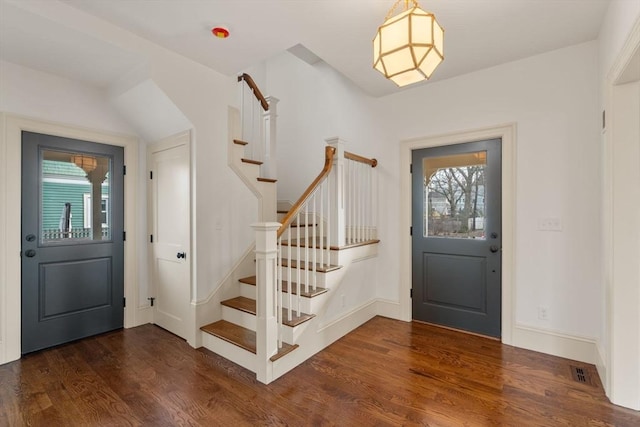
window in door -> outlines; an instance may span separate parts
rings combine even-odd
[[[423,159],[424,183],[424,223],[425,237],[439,237],[473,239],[484,239],[485,207],[485,172],[487,161],[487,151],[474,152],[437,157],[428,157]]]
[[[78,240],[110,240],[110,206],[109,202],[111,158],[87,154],[44,149],[40,151],[41,186],[40,191],[40,209],[41,243],[46,244],[70,243],[69,239]],[[97,215],[93,216],[94,206],[91,197],[95,194],[100,204],[95,206]]]

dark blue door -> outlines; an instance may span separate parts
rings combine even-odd
[[[500,338],[501,333],[501,139],[490,140],[416,150],[412,154],[412,262],[413,266],[412,291],[413,319]]]
[[[84,141],[27,132],[22,133],[22,354],[123,327],[124,308],[123,235],[124,222],[123,189],[123,148]]]

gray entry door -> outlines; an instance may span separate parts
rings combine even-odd
[[[124,311],[123,233],[124,221],[123,190],[123,148],[84,141],[27,132],[22,132],[22,253],[22,354],[123,327]]]
[[[490,140],[416,150],[412,154],[412,306],[414,319],[499,338],[501,329],[501,139]]]

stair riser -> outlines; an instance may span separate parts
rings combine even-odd
[[[252,314],[226,306],[222,306],[222,318],[227,321],[251,330],[256,332],[257,325],[256,316]]]
[[[260,166],[258,165],[242,162],[238,162],[240,163],[238,166],[242,172],[242,174],[248,178],[251,182],[256,181],[257,183],[257,179],[260,175]]]
[[[245,145],[233,144],[233,153],[234,159],[240,159],[246,157],[245,154]]]
[[[321,219],[321,215],[314,215],[313,213],[309,212],[306,218],[305,217],[304,212],[301,212],[298,218],[294,218],[292,224],[307,224],[312,225],[317,227],[316,232],[320,227]],[[285,214],[278,214],[278,218],[282,219],[287,215]],[[323,228],[326,229],[326,220],[323,224]],[[295,229],[291,231],[295,234]]]
[[[240,296],[256,300],[256,286],[247,284],[240,282]]]
[[[309,272],[308,278],[307,280],[306,270],[300,270],[300,280],[297,275],[298,270],[292,268],[291,273],[291,282],[305,284],[308,279],[309,284],[313,284],[313,274],[317,275],[316,276],[316,286],[329,289],[335,284],[336,278],[339,270],[332,271],[327,273],[319,272],[314,272],[316,273]],[[282,268],[282,279],[285,281],[289,281],[288,272],[288,268]]]
[[[201,331],[202,337],[202,343],[205,348],[253,372],[256,372],[256,355],[233,344],[205,332]]]
[[[327,293],[311,298],[301,297],[300,302],[300,308],[302,312],[307,313],[317,313],[320,309],[324,303]],[[289,304],[288,294],[284,292],[283,297],[283,307],[288,308]],[[294,296],[292,299],[292,307],[295,308],[297,307],[297,303]]]
[[[307,261],[314,261],[314,255],[315,257],[315,262],[320,264],[321,256],[324,263],[327,263],[327,257],[328,255],[330,264],[334,265],[338,264],[338,251],[330,251],[312,248],[307,248],[301,247],[298,253],[298,247],[293,246],[289,252],[289,246],[282,246],[282,257],[287,259]]]
[[[302,311],[306,313],[316,313],[321,308],[327,293],[319,295],[312,298],[305,297],[301,297],[300,306]],[[256,286],[241,283],[240,290],[240,296],[253,299],[256,299]],[[285,292],[283,295],[283,306],[288,309],[289,294]],[[295,306],[295,295],[294,298],[294,308]]]

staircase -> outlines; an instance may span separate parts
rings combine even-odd
[[[374,210],[375,196],[357,196],[357,205],[336,203],[344,196],[355,194],[356,188],[345,185],[346,177],[360,169],[375,167],[376,161],[344,152],[343,143],[336,138],[326,147],[324,168],[298,201],[287,211],[277,211],[276,179],[261,177],[262,161],[246,158],[248,143],[234,137],[230,142],[230,165],[260,200],[259,223],[253,226],[256,231],[255,273],[240,278],[235,285],[224,291],[227,298],[220,298],[220,319],[201,327],[203,346],[257,374],[258,381],[268,384],[332,342],[319,338],[319,321],[333,297],[351,263],[377,254],[377,242],[372,214],[364,210]],[[230,135],[237,136],[239,132],[238,111],[230,110]],[[374,175],[369,174],[366,178],[360,177],[356,181],[361,184]],[[270,143],[274,140],[275,132],[270,131]],[[275,126],[274,115],[269,122]],[[374,187],[369,187],[369,193],[373,193]]]

